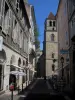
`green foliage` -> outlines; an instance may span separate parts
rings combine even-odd
[[[40,42],[38,38],[39,36],[39,32],[38,28],[36,28],[34,29],[35,41],[35,45],[37,50],[40,46]]]
[[[34,30],[34,34],[37,38],[39,35],[39,31],[36,27]]]

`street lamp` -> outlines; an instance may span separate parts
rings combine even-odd
[[[64,57],[62,56],[60,60],[61,60],[62,66],[62,80],[63,78],[63,69]]]

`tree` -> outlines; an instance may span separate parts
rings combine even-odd
[[[38,38],[39,36],[39,31],[37,27],[34,28],[35,41],[35,46],[37,50],[40,46],[40,42]]]

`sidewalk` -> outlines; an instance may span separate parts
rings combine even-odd
[[[53,84],[52,80],[48,80],[49,84],[51,85],[53,90],[54,90],[58,93],[64,96],[66,96],[70,98],[71,100],[73,97],[72,89],[67,85],[64,89],[63,87],[63,91],[60,90],[58,86],[56,90],[53,88]],[[57,83],[57,85],[58,85],[58,84]]]
[[[13,100],[24,100],[24,99],[28,94],[30,92],[30,88],[31,90],[36,82],[36,79],[34,80],[24,89],[22,89],[24,90],[19,92],[21,93],[17,94],[17,91],[14,91],[13,94]],[[11,91],[9,90],[4,93],[5,94],[0,95],[0,100],[11,100]]]
[[[63,93],[67,95],[68,97],[72,99],[73,97],[72,89],[68,86],[66,86],[63,91]]]

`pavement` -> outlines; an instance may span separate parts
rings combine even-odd
[[[51,86],[48,82],[49,81],[47,81],[43,79],[38,79],[37,83],[35,85],[27,96],[24,100],[37,100],[35,99],[40,100],[44,100],[42,99],[47,100],[57,100],[55,99],[60,100],[61,99],[62,100],[66,100],[63,95],[61,95],[57,93],[53,90]]]
[[[59,90],[58,86],[55,91],[59,93],[60,94],[61,94],[66,98],[68,98],[68,100],[73,100],[73,96],[72,89],[71,90],[70,86],[66,85],[63,89],[62,87],[62,92],[60,88]],[[50,79],[49,81],[48,79],[49,84],[51,85],[53,90],[54,90],[53,84]]]
[[[19,93],[19,95],[14,95],[13,100],[35,100],[33,99],[37,100],[35,99],[42,100],[40,99],[49,100],[47,99],[52,100],[73,100],[71,99],[66,95],[60,94],[62,93],[57,92],[53,89],[51,85],[48,81],[49,80],[39,79],[41,78],[37,79],[36,80],[31,83],[33,84],[31,84],[25,89],[24,90],[24,91]],[[5,94],[1,96],[0,95],[0,100],[11,100],[11,96],[8,94],[10,93],[6,94]]]
[[[32,88],[33,88],[37,81],[36,79],[32,81],[30,85],[29,83],[29,87],[28,85],[27,88],[23,89],[23,91],[20,91],[19,95],[17,91],[15,91],[13,93],[13,100],[24,100],[24,99],[28,94]],[[5,94],[0,95],[0,100],[11,100],[11,91],[9,90],[4,93]]]

